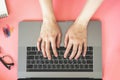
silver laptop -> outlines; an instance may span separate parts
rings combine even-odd
[[[58,66],[59,69],[55,69],[55,65],[54,68],[50,67],[50,69],[46,68],[46,65],[49,66],[48,64],[42,64],[41,65],[40,60],[44,58],[40,57],[35,57],[35,55],[33,61],[34,60],[39,59],[38,62],[32,61],[28,61],[29,58],[33,58],[33,57],[27,55],[29,54],[33,54],[30,52],[33,52],[36,54],[41,55],[43,54],[41,52],[37,52],[36,48],[36,43],[39,36],[40,31],[42,23],[43,22],[37,21],[24,21],[19,23],[19,33],[18,39],[19,37],[18,46],[18,78],[53,78],[93,78],[97,79],[97,78],[101,79],[102,77],[102,57],[101,38],[101,25],[100,21],[90,21],[88,25],[88,35],[87,39],[88,43],[88,47],[89,47],[89,45],[92,50],[92,57],[90,57],[86,55],[86,57],[91,58],[91,64],[89,64],[88,65],[87,60],[84,66],[84,63],[80,64],[79,65],[77,61],[77,67],[74,66],[74,65],[73,61],[71,65],[72,66],[74,67],[70,69],[69,66],[66,65],[68,64],[67,63],[63,65],[59,62],[57,62]],[[58,23],[60,26],[62,33],[62,41],[60,45],[61,47],[65,45],[64,44],[63,42],[65,33],[69,27],[74,21],[66,21],[62,22],[58,22]],[[33,51],[29,52],[30,51],[26,51],[30,49],[36,50],[36,52]],[[67,68],[63,69],[59,67],[61,66],[65,67],[66,66],[69,68]],[[35,63],[37,63],[37,65],[35,66],[29,66]],[[51,67],[51,63],[45,59],[50,65]],[[33,69],[31,71],[31,68],[35,68]],[[90,68],[91,66],[92,63],[92,68]],[[89,49],[88,52],[90,52]],[[80,67],[81,65],[82,67],[82,68]],[[74,61],[76,60],[71,60]],[[87,64],[87,69],[86,67]],[[58,60],[57,58],[56,60]],[[80,60],[82,60],[81,58]],[[84,59],[86,60],[88,59]],[[70,62],[69,60],[68,62]],[[42,67],[40,66],[42,65]]]

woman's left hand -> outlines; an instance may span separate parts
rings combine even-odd
[[[72,47],[72,52],[70,56],[69,55],[69,59],[74,59],[72,58],[78,59],[80,56],[83,49],[81,48],[84,48],[83,55],[84,57],[86,55],[87,47],[87,24],[89,23],[84,24],[74,23],[75,24],[71,25],[66,34],[65,37],[64,43],[65,43],[66,50],[64,54],[64,58],[66,58],[67,57],[70,50]]]

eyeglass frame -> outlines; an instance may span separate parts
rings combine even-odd
[[[13,59],[10,55],[5,55],[2,57],[0,57],[0,61],[2,62],[4,66],[10,70],[11,70],[11,66],[14,66]],[[11,58],[12,62],[13,63],[6,63],[3,59],[4,57],[8,57]]]

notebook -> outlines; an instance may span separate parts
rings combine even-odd
[[[8,16],[8,12],[6,6],[5,0],[0,0],[0,18],[3,18]]]

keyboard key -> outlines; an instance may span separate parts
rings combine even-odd
[[[45,65],[43,65],[43,68],[47,68],[47,66]]]
[[[89,65],[89,68],[93,68],[93,65]]]
[[[34,65],[34,68],[37,68],[37,65]]]
[[[69,65],[67,65],[66,66],[69,70]]]
[[[64,57],[60,56],[59,55],[59,59],[62,59]]]
[[[59,64],[62,64],[64,62],[61,60],[59,60]]]
[[[86,60],[82,60],[82,64],[86,64]]]
[[[60,69],[62,69],[62,65],[59,65]]]
[[[38,60],[36,60],[36,64],[39,64],[41,62]]]
[[[39,59],[39,56],[35,56],[35,59]]]
[[[31,64],[35,64],[35,61],[33,60],[32,59]]]
[[[67,60],[65,58],[64,63],[67,64]]]
[[[92,59],[94,57],[92,56],[86,56],[86,59]]]
[[[30,64],[30,60],[27,60],[27,64]]]
[[[27,55],[34,55],[34,53],[32,52],[27,52]]]
[[[88,68],[88,65],[85,65],[85,68]]]
[[[60,65],[57,65],[57,69],[61,68],[60,67]]]
[[[73,60],[73,64],[76,64],[77,62],[77,60]]]
[[[81,60],[79,58],[78,63],[79,64],[81,64]]]
[[[38,55],[42,54],[39,50],[37,53]]]
[[[27,65],[27,68],[33,68],[33,65]]]
[[[50,60],[50,64],[53,64],[53,60]]]
[[[69,65],[71,62],[70,60],[67,61]]]
[[[52,68],[51,67],[51,65],[48,65],[48,69]]]
[[[57,67],[54,65],[52,65],[53,69]]]
[[[31,49],[31,47],[27,47],[27,51],[30,51]]]
[[[70,65],[70,66],[73,70],[74,66],[74,65]]]
[[[86,57],[88,55],[92,55],[93,53],[93,51],[87,51]]]
[[[52,59],[57,59],[57,57],[56,57],[53,55],[52,54]]]
[[[45,63],[42,59],[41,62],[43,65]]]
[[[80,65],[80,68],[83,68],[83,65]]]
[[[93,64],[93,61],[89,59],[88,61],[87,59],[87,64]]]
[[[62,66],[63,70],[65,68],[63,64]]]
[[[34,59],[34,56],[27,56],[27,59]]]
[[[50,62],[47,60],[45,60],[45,64],[48,64]]]
[[[93,50],[93,47],[88,47],[88,50]]]
[[[35,51],[37,49],[34,47],[32,47],[32,51]]]
[[[42,65],[38,65],[39,69],[43,68],[42,67]]]
[[[42,58],[43,60],[43,56],[39,56],[41,60]]]
[[[55,60],[55,64],[58,64],[58,60]]]
[[[75,68],[78,69],[79,67],[79,65],[75,65]]]

